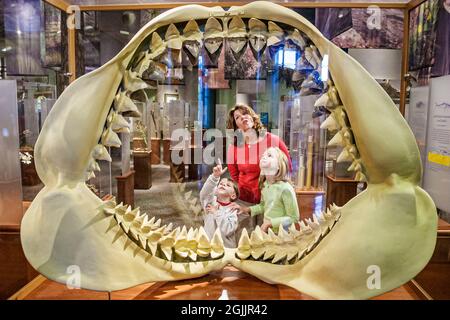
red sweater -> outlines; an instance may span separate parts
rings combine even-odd
[[[245,144],[242,146],[238,146],[230,145],[227,152],[227,158],[228,170],[233,180],[238,183],[239,191],[240,195],[239,199],[252,203],[259,203],[261,198],[261,191],[259,188],[259,180],[260,172],[259,161],[266,150],[270,147],[279,147],[287,156],[289,164],[289,170],[292,171],[292,165],[288,149],[282,140],[277,136],[270,133],[266,133],[265,137],[259,142],[255,144]]]

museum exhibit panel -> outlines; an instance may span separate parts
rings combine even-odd
[[[80,299],[137,299],[136,286],[148,286],[143,299],[254,299],[247,287],[260,288],[265,299],[450,299],[450,199],[450,103],[447,89],[450,84],[450,4],[447,0],[359,2],[349,1],[282,2],[201,2],[197,4],[120,1],[28,0],[20,1],[4,0],[1,15],[1,145],[3,150],[0,217],[0,299],[65,299],[71,294]],[[180,290],[176,285],[181,280],[192,285],[191,290]],[[205,190],[214,183],[210,197],[205,197]]]

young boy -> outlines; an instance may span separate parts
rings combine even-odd
[[[213,168],[213,173],[209,176],[200,192],[200,201],[206,213],[204,217],[204,229],[211,240],[216,229],[219,228],[225,247],[230,248],[235,248],[237,245],[235,237],[235,232],[238,226],[237,210],[235,205],[233,203],[238,197],[238,186],[231,180],[226,178],[220,179],[220,177],[228,168],[223,169],[219,159],[218,165]]]

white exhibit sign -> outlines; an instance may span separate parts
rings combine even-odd
[[[426,144],[427,122],[427,117],[429,105],[429,86],[413,87],[410,92],[410,99],[408,117],[408,123],[416,139],[419,149],[421,157],[422,163],[425,166],[426,154]]]
[[[431,79],[429,105],[429,112],[428,121],[426,157],[424,176],[424,189],[430,194],[438,208],[450,213],[450,90],[450,75]]]

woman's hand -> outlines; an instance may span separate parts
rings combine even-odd
[[[236,203],[233,203],[229,205],[232,210],[237,210],[238,212],[236,213],[241,214],[250,214],[251,212],[250,207],[242,206]]]

